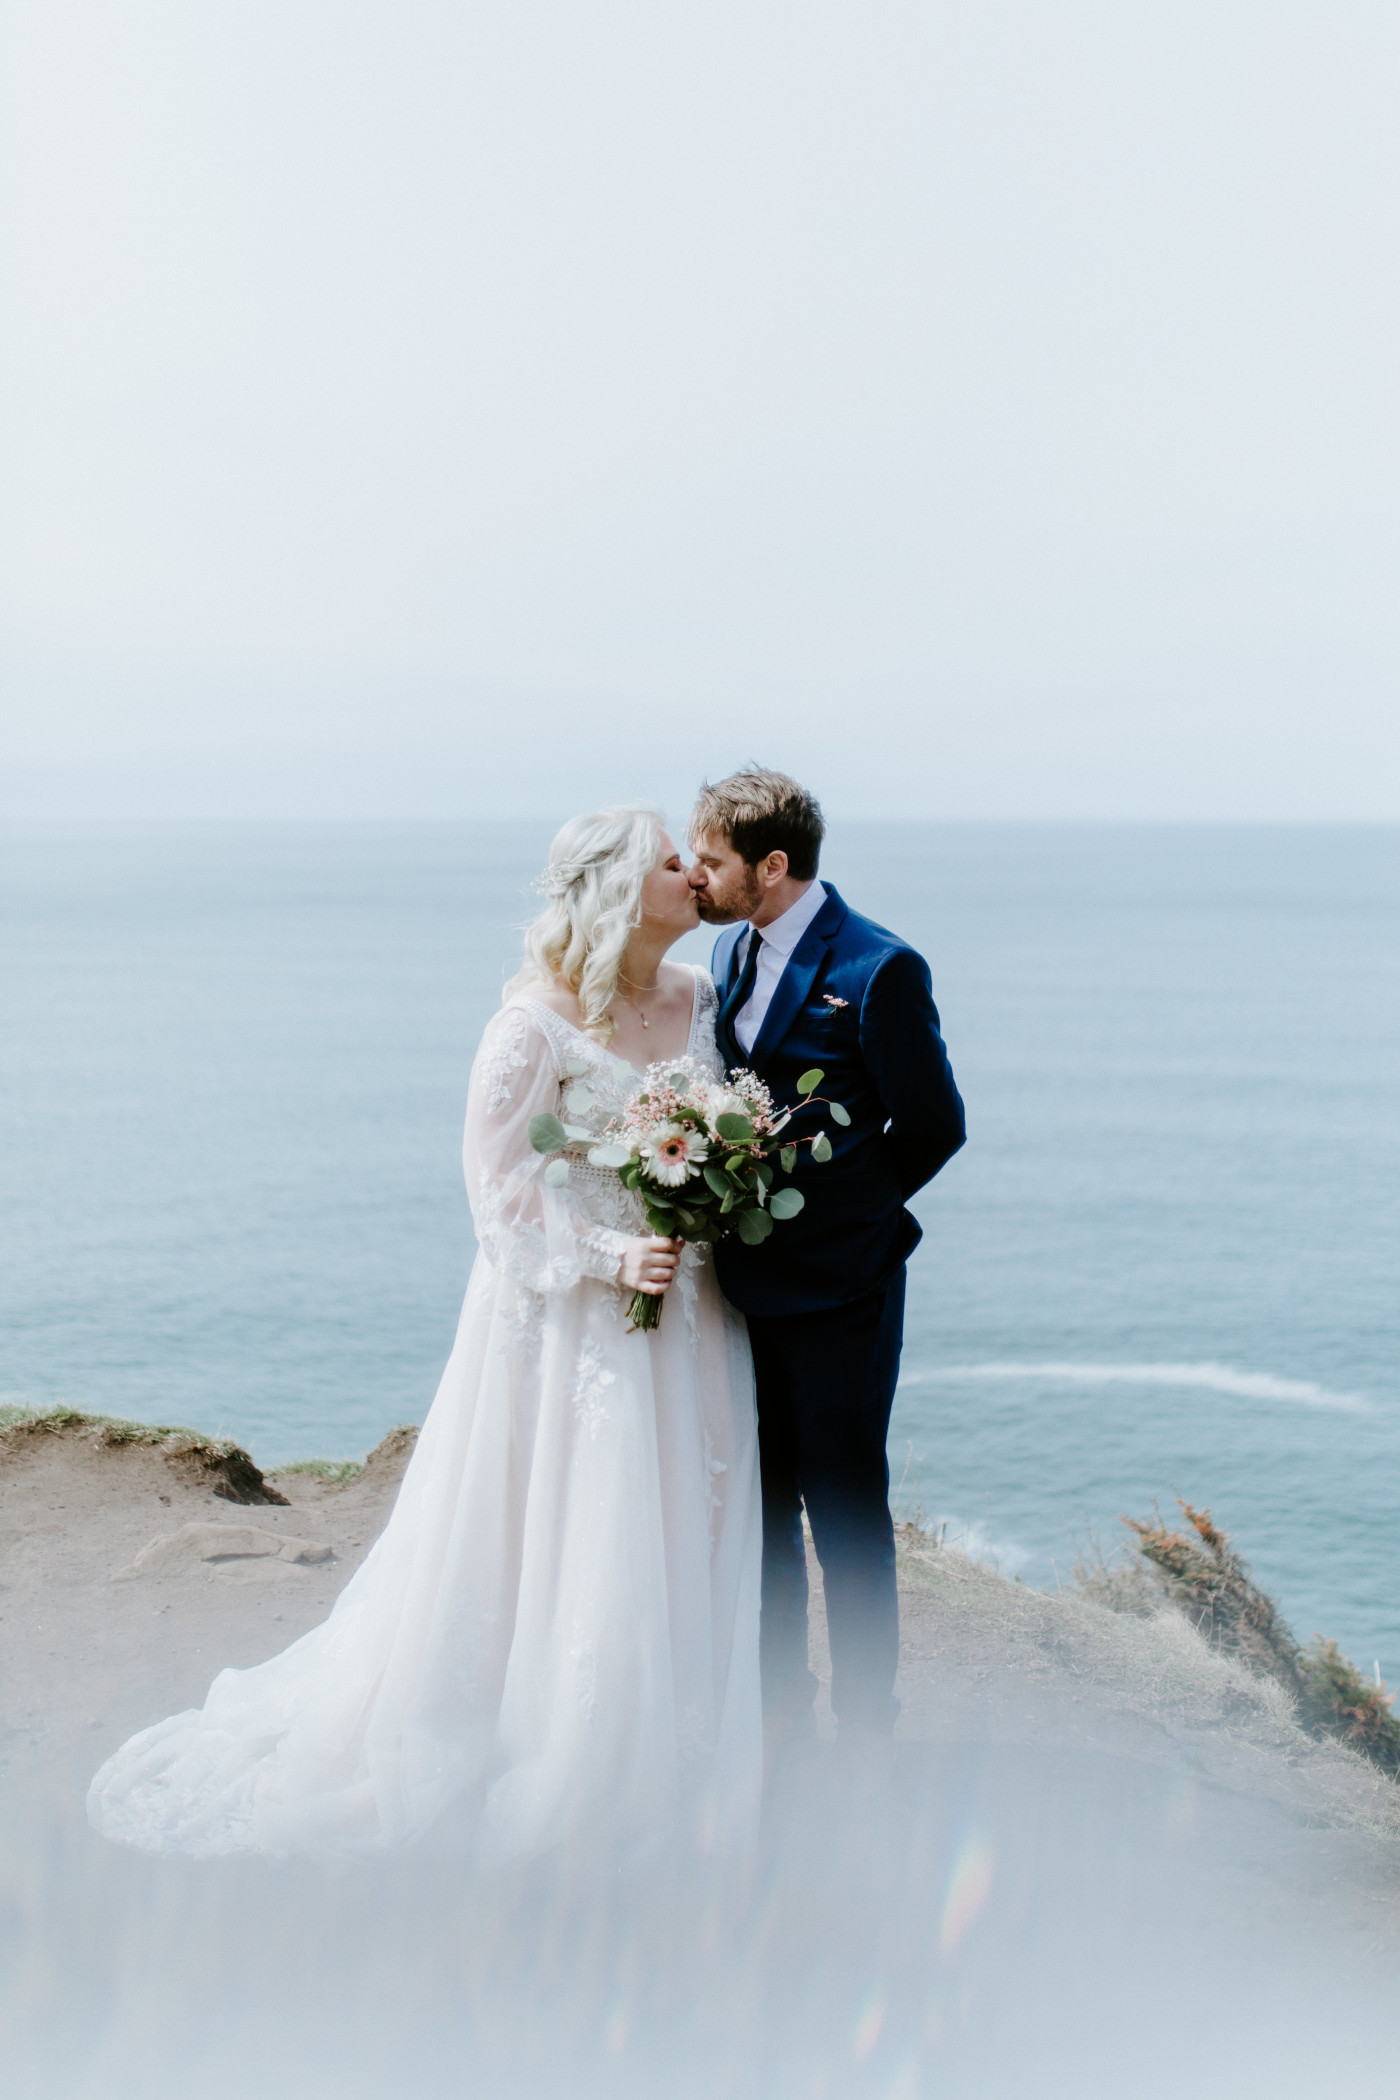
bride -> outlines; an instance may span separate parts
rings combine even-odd
[[[526,934],[526,961],[484,1034],[469,1086],[464,1166],[479,1247],[453,1351],[386,1528],[324,1622],[266,1664],[217,1676],[204,1704],[133,1736],[98,1772],[87,1799],[91,1823],[109,1838],[159,1852],[339,1855],[404,1847],[430,1832],[490,1863],[524,1859],[572,1839],[605,1840],[632,1854],[674,1835],[712,1851],[742,1848],[756,1819],[761,1763],[758,1639],[760,1515],[752,1368],[744,1322],[720,1297],[707,1249],[650,1236],[637,1197],[574,1152],[566,1186],[550,1186],[529,1137],[530,1119],[547,1110],[598,1132],[638,1089],[646,1065],[686,1057],[717,1071],[711,978],[663,957],[699,921],[694,893],[657,810],[627,806],[572,820],[555,838],[541,886],[548,902]],[[649,1333],[626,1331],[625,1310],[633,1290],[670,1294],[664,1319]]]

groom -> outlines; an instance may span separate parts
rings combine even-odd
[[[755,1363],[763,1505],[761,1661],[765,1713],[772,1748],[811,1732],[816,1681],[808,1668],[807,1581],[802,1515],[805,1506],[823,1576],[832,1663],[832,1702],[843,1738],[888,1734],[897,1716],[898,1607],[885,1440],[901,1354],[906,1260],[922,1234],[904,1204],[964,1144],[964,1109],[945,1053],[925,961],[901,939],[851,910],[816,874],[825,825],[814,797],[781,773],[751,768],[701,790],[691,821],[692,881],[702,919],[726,927],[714,950],[720,1059],[758,1072],[780,1107],[796,1104],[798,1077],[815,1066],[825,1075],[816,1092],[849,1111],[845,1128],[819,1107],[799,1109],[790,1134],[827,1128],[834,1156],[823,1165],[800,1147],[792,1179],[807,1199],[804,1209],[756,1247],[728,1237],[716,1247],[717,1274],[728,1299],[747,1316]]]

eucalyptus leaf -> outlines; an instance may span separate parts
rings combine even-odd
[[[631,1155],[627,1147],[620,1144],[607,1143],[593,1148],[588,1154],[589,1164],[598,1167],[620,1169],[629,1163]]]
[[[751,1141],[755,1135],[755,1126],[749,1118],[736,1112],[726,1112],[718,1117],[715,1127],[719,1136],[732,1144]]]
[[[770,1189],[774,1179],[774,1172],[772,1168],[764,1164],[758,1164],[755,1169],[756,1176],[765,1189]]]
[[[725,1172],[712,1162],[706,1162],[702,1170],[705,1181],[715,1195],[723,1199],[730,1193],[731,1184]]]
[[[771,1197],[769,1207],[772,1216],[780,1220],[794,1217],[804,1208],[805,1198],[800,1190],[789,1186],[776,1191]]]
[[[566,1062],[563,1067],[564,1075],[571,1078],[581,1078],[589,1074],[591,1067],[586,1060],[574,1059]]]
[[[740,1199],[739,1192],[731,1187],[725,1194],[721,1207],[721,1214],[726,1214],[733,1210]]]
[[[556,1188],[568,1184],[570,1171],[568,1162],[560,1157],[551,1160],[544,1172],[545,1185]]]
[[[687,1231],[692,1230],[699,1221],[695,1213],[683,1208],[677,1211],[677,1217],[682,1227]]]
[[[575,1143],[587,1143],[591,1145],[595,1139],[596,1133],[583,1126],[572,1124],[567,1124],[563,1126],[568,1140]]]
[[[791,1174],[796,1164],[797,1150],[795,1144],[788,1144],[781,1148],[779,1156],[781,1169],[784,1173]]]
[[[740,1238],[746,1245],[759,1245],[767,1235],[764,1227],[767,1222],[758,1212],[746,1210],[740,1212],[735,1221],[735,1228]]]
[[[824,1071],[820,1068],[812,1068],[799,1077],[796,1083],[796,1090],[798,1094],[805,1097],[813,1093],[824,1077]]]
[[[573,1086],[565,1097],[564,1106],[574,1115],[583,1115],[594,1106],[597,1097],[592,1089],[581,1084]]]
[[[567,1134],[564,1126],[558,1117],[551,1113],[540,1113],[531,1118],[528,1129],[531,1146],[538,1152],[548,1154],[561,1151],[567,1142]]]
[[[811,1158],[818,1163],[824,1163],[832,1159],[832,1148],[829,1137],[824,1131],[817,1135],[811,1146]]]
[[[827,1104],[832,1120],[842,1127],[851,1127],[851,1118],[849,1112],[843,1105],[832,1100]]]
[[[690,1083],[690,1076],[683,1072],[674,1072],[669,1075],[668,1083],[673,1091],[682,1097],[689,1091]]]
[[[758,1229],[760,1240],[766,1239],[774,1229],[773,1219],[767,1211],[758,1211],[751,1214]]]

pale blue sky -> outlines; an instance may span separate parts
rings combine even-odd
[[[436,815],[557,811],[621,790],[681,802],[696,777],[753,755],[804,774],[837,814],[1400,818],[1399,412],[1400,16],[1379,0],[690,0],[339,0],[9,0],[3,11],[3,339],[0,343],[0,630],[9,762],[0,808],[15,815]]]

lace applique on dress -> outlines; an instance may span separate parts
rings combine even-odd
[[[537,1354],[541,1345],[547,1300],[543,1295],[522,1284],[513,1286],[513,1297],[509,1295],[509,1286],[502,1292],[501,1313],[509,1344],[514,1351],[533,1356]]]
[[[551,1254],[547,1235],[541,1225],[508,1213],[505,1191],[499,1181],[483,1168],[478,1179],[473,1209],[479,1245],[493,1263],[507,1272],[528,1263],[533,1288],[539,1292],[571,1288],[580,1278],[578,1262],[564,1253]],[[578,1238],[601,1254],[607,1249],[604,1235],[585,1232]]]
[[[697,970],[696,1004],[690,1049],[694,1058],[709,1065],[717,1076],[722,1076],[723,1071],[715,1036],[715,1024],[719,1003],[717,991],[712,979],[707,971]]]
[[[481,1079],[487,1095],[487,1106],[490,1113],[498,1114],[512,1099],[512,1073],[526,1069],[528,1061],[523,1051],[526,1018],[517,1006],[505,1010],[484,1039]]]
[[[641,1196],[623,1185],[615,1169],[590,1166],[585,1158],[570,1157],[570,1180],[586,1198],[590,1211],[605,1227],[629,1237],[646,1234],[649,1229]]]
[[[702,1264],[707,1250],[688,1241],[682,1251],[675,1281],[682,1304],[688,1332],[692,1340],[698,1339],[698,1291],[695,1272]]]
[[[576,1376],[569,1396],[575,1413],[590,1438],[596,1438],[599,1430],[610,1417],[606,1401],[608,1389],[616,1383],[615,1374],[606,1368],[598,1342],[590,1336],[580,1348]]]
[[[707,1520],[710,1537],[713,1544],[716,1517],[723,1507],[723,1500],[717,1489],[717,1478],[728,1471],[727,1463],[715,1459],[712,1435],[707,1425],[703,1437],[703,1458],[708,1511]]]

